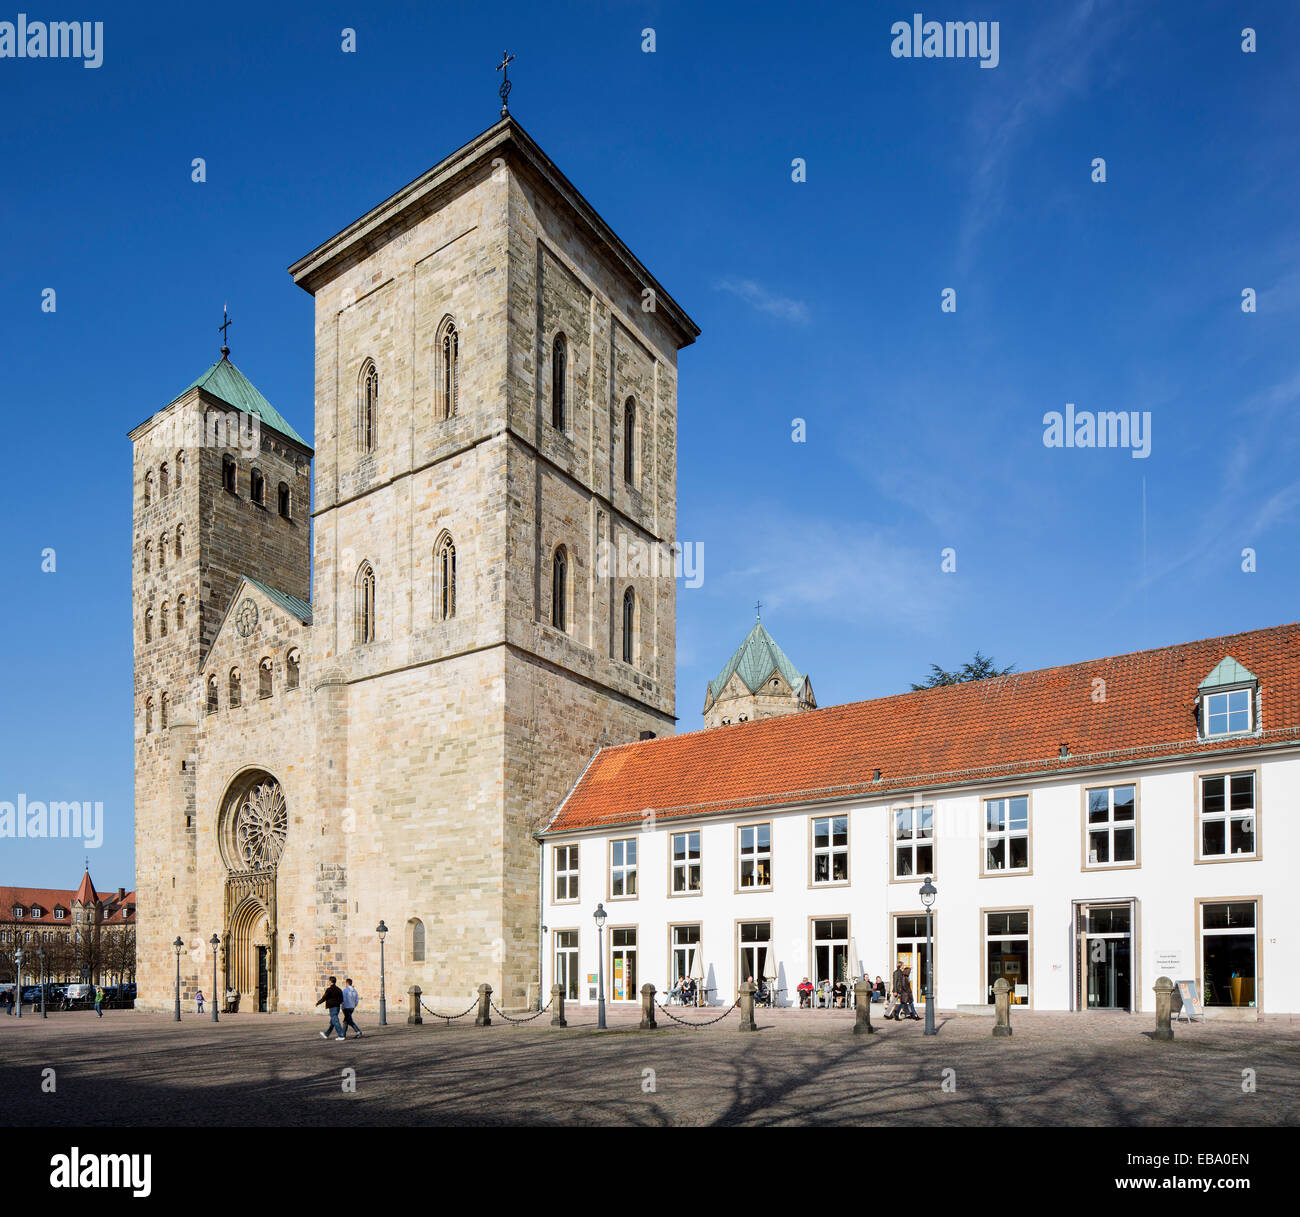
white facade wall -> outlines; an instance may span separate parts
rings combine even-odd
[[[637,987],[650,980],[661,993],[670,986],[669,935],[673,924],[700,924],[702,957],[713,1001],[731,1004],[738,982],[737,924],[770,919],[784,1004],[791,1004],[799,979],[813,974],[812,919],[846,917],[864,969],[887,980],[893,968],[893,915],[923,912],[918,892],[924,875],[897,882],[892,877],[891,811],[918,801],[935,806],[935,984],[940,1008],[987,1002],[983,910],[1030,909],[1029,1008],[1060,1011],[1076,1008],[1071,990],[1077,949],[1073,901],[1134,901],[1130,1002],[1136,1011],[1154,1010],[1152,986],[1163,970],[1176,980],[1196,979],[1203,995],[1197,900],[1257,899],[1256,1006],[1234,1014],[1300,1012],[1296,927],[1300,924],[1300,883],[1294,878],[1300,843],[1295,810],[1300,787],[1300,755],[1258,750],[1235,761],[1213,753],[1167,765],[1095,771],[1087,776],[973,786],[957,791],[702,819],[645,820],[645,827],[549,836],[544,839],[544,996],[556,978],[556,931],[578,930],[582,1004],[594,1000],[597,951],[593,912],[600,901],[609,915],[605,931],[606,998],[612,1001],[610,931],[622,927],[637,928]],[[1198,774],[1255,770],[1258,859],[1197,862]],[[1138,864],[1096,870],[1084,866],[1084,791],[1091,786],[1137,785]],[[1030,796],[1030,872],[981,876],[983,800],[1022,793]],[[815,886],[811,882],[811,821],[814,816],[848,813],[850,882]],[[739,891],[737,827],[760,821],[772,823],[772,890]],[[702,832],[703,891],[700,895],[670,896],[670,834],[693,829]],[[638,840],[638,895],[630,900],[610,896],[609,842],[631,836]],[[576,841],[580,846],[578,900],[555,901],[555,846]],[[925,980],[913,974],[918,997]]]

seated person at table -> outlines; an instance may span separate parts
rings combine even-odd
[[[872,996],[872,1002],[884,1002],[886,995],[886,985],[879,973],[875,979]]]
[[[799,996],[799,1002],[801,1007],[810,1007],[811,1001],[813,990],[813,986],[809,978],[805,976],[797,987],[797,992]]]
[[[682,1004],[687,1005],[693,1003],[695,999],[695,982],[690,978],[684,978],[679,981],[678,991],[678,995]]]
[[[843,980],[836,980],[832,987],[833,1002],[836,1007],[844,1007],[847,994],[847,987]]]

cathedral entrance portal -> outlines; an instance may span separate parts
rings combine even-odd
[[[232,784],[223,803],[219,824],[219,840],[226,869],[225,904],[226,984],[239,991],[242,1008],[266,1012],[278,1009],[276,880],[278,865],[284,848],[288,819],[282,788],[274,778],[261,770],[244,773]]]

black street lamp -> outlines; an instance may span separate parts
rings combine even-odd
[[[919,892],[927,916],[927,962],[925,1036],[936,1035],[934,1012],[934,986],[933,979],[934,969],[932,923],[932,907],[938,892],[929,875]]]
[[[211,1002],[213,1023],[219,1023],[218,959],[220,940],[218,935],[214,933],[210,940],[213,956],[213,978]]]
[[[593,915],[597,929],[598,941],[598,1029],[606,1029],[606,1015],[603,970],[603,950],[602,931],[608,916],[603,907],[603,903],[599,903]]]
[[[379,937],[381,952],[381,969],[379,1007],[379,1026],[387,1026],[386,1007],[385,974],[385,963],[384,944],[386,936],[389,931],[382,918],[376,930]]]
[[[22,1018],[22,995],[21,991],[22,981],[22,975],[21,968],[24,954],[20,946],[15,953],[15,968],[16,972],[15,995],[16,1013],[18,1018]]]
[[[40,984],[41,1014],[42,1018],[48,1018],[46,1007],[45,990],[45,954],[43,946],[38,948],[37,954],[39,962]]]
[[[179,935],[172,944],[175,952],[176,960],[174,1021],[181,1021],[180,970],[180,961],[181,953],[184,947],[184,941]]]

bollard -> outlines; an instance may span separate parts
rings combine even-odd
[[[554,1006],[554,1011],[550,1026],[555,1027],[567,1027],[567,1022],[565,1018],[565,998],[564,987],[559,984],[554,984],[551,989],[552,999]]]
[[[478,988],[479,997],[478,1008],[478,1013],[475,1026],[491,1026],[490,1007],[491,996],[493,991],[490,984],[483,983]]]
[[[994,982],[995,1008],[995,1024],[992,1030],[992,1035],[996,1037],[1008,1037],[1013,1034],[1010,1022],[1010,1002],[1011,984],[1004,977],[1000,977]]]
[[[645,1030],[657,1030],[657,1023],[655,1017],[655,1004],[654,999],[656,991],[652,983],[647,982],[641,988],[642,1002],[642,1017],[638,1029]]]
[[[407,1021],[408,1025],[422,1025],[422,1016],[420,1002],[422,991],[419,985],[412,985],[408,990],[409,1005]]]
[[[758,1030],[754,1020],[754,994],[757,986],[751,981],[744,981],[739,985],[738,990],[740,1014],[740,1032],[752,1032]]]
[[[870,1013],[872,986],[870,982],[860,979],[854,984],[854,991],[856,1010],[856,1016],[853,1030],[853,1034],[872,1034],[875,1030],[871,1022]]]
[[[1166,976],[1160,976],[1153,987],[1156,997],[1156,1028],[1153,1038],[1158,1041],[1172,1041],[1174,1036],[1171,1024],[1172,998],[1175,986],[1172,980]]]

